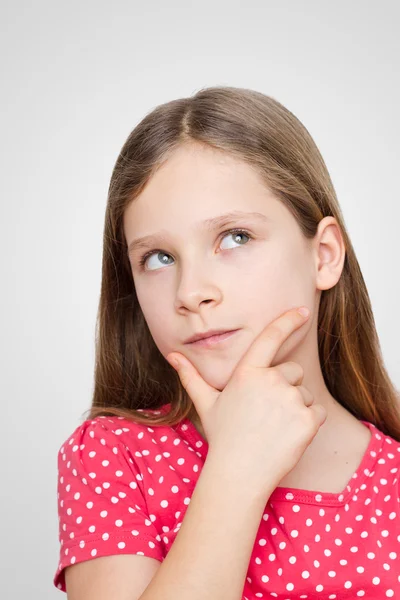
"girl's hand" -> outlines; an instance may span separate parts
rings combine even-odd
[[[231,469],[238,481],[245,481],[261,494],[270,494],[272,481],[277,484],[296,465],[326,419],[328,414],[323,406],[315,403],[311,393],[301,385],[304,375],[302,367],[298,363],[288,362],[269,367],[283,343],[308,320],[295,309],[291,309],[266,326],[254,341],[236,367],[226,386],[222,392],[207,384],[187,358],[177,352],[167,356],[168,363],[173,357],[179,361],[178,372],[182,384],[192,400],[199,416],[209,444],[209,451],[224,469]]]

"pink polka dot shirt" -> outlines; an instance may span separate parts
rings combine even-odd
[[[359,466],[343,491],[337,494],[282,487],[275,488],[266,505],[255,540],[242,593],[242,600],[255,600],[259,598],[331,600],[400,598],[400,556],[399,485],[400,443],[379,431],[372,423],[361,421],[372,433],[371,440]],[[176,538],[208,451],[208,444],[187,418],[176,426],[145,426],[117,417],[97,417],[78,426],[58,451],[58,507],[60,554],[53,584],[66,593],[64,570],[67,566],[99,557],[120,554],[139,554],[163,561]],[[159,410],[168,412],[169,403]]]

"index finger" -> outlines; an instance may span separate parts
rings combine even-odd
[[[240,361],[236,368],[241,366],[262,367],[269,367],[283,343],[288,339],[291,334],[307,321],[310,311],[305,307],[291,309],[268,324],[255,340]],[[309,311],[306,316],[298,312],[305,309]]]

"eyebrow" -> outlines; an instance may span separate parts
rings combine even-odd
[[[203,229],[208,230],[214,230],[233,222],[245,218],[251,218],[267,224],[271,221],[267,216],[262,213],[256,212],[233,211],[228,213],[204,220],[195,224],[195,230]],[[128,256],[132,255],[134,251],[141,249],[150,247],[155,244],[156,239],[166,242],[168,233],[166,230],[161,230],[157,233],[134,239],[129,245],[128,250]]]

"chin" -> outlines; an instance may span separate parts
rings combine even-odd
[[[217,390],[221,392],[226,386],[230,378],[230,376],[225,377],[221,377],[221,375],[211,374],[207,375],[205,372],[204,374],[199,371],[201,376],[207,384],[211,386]]]

